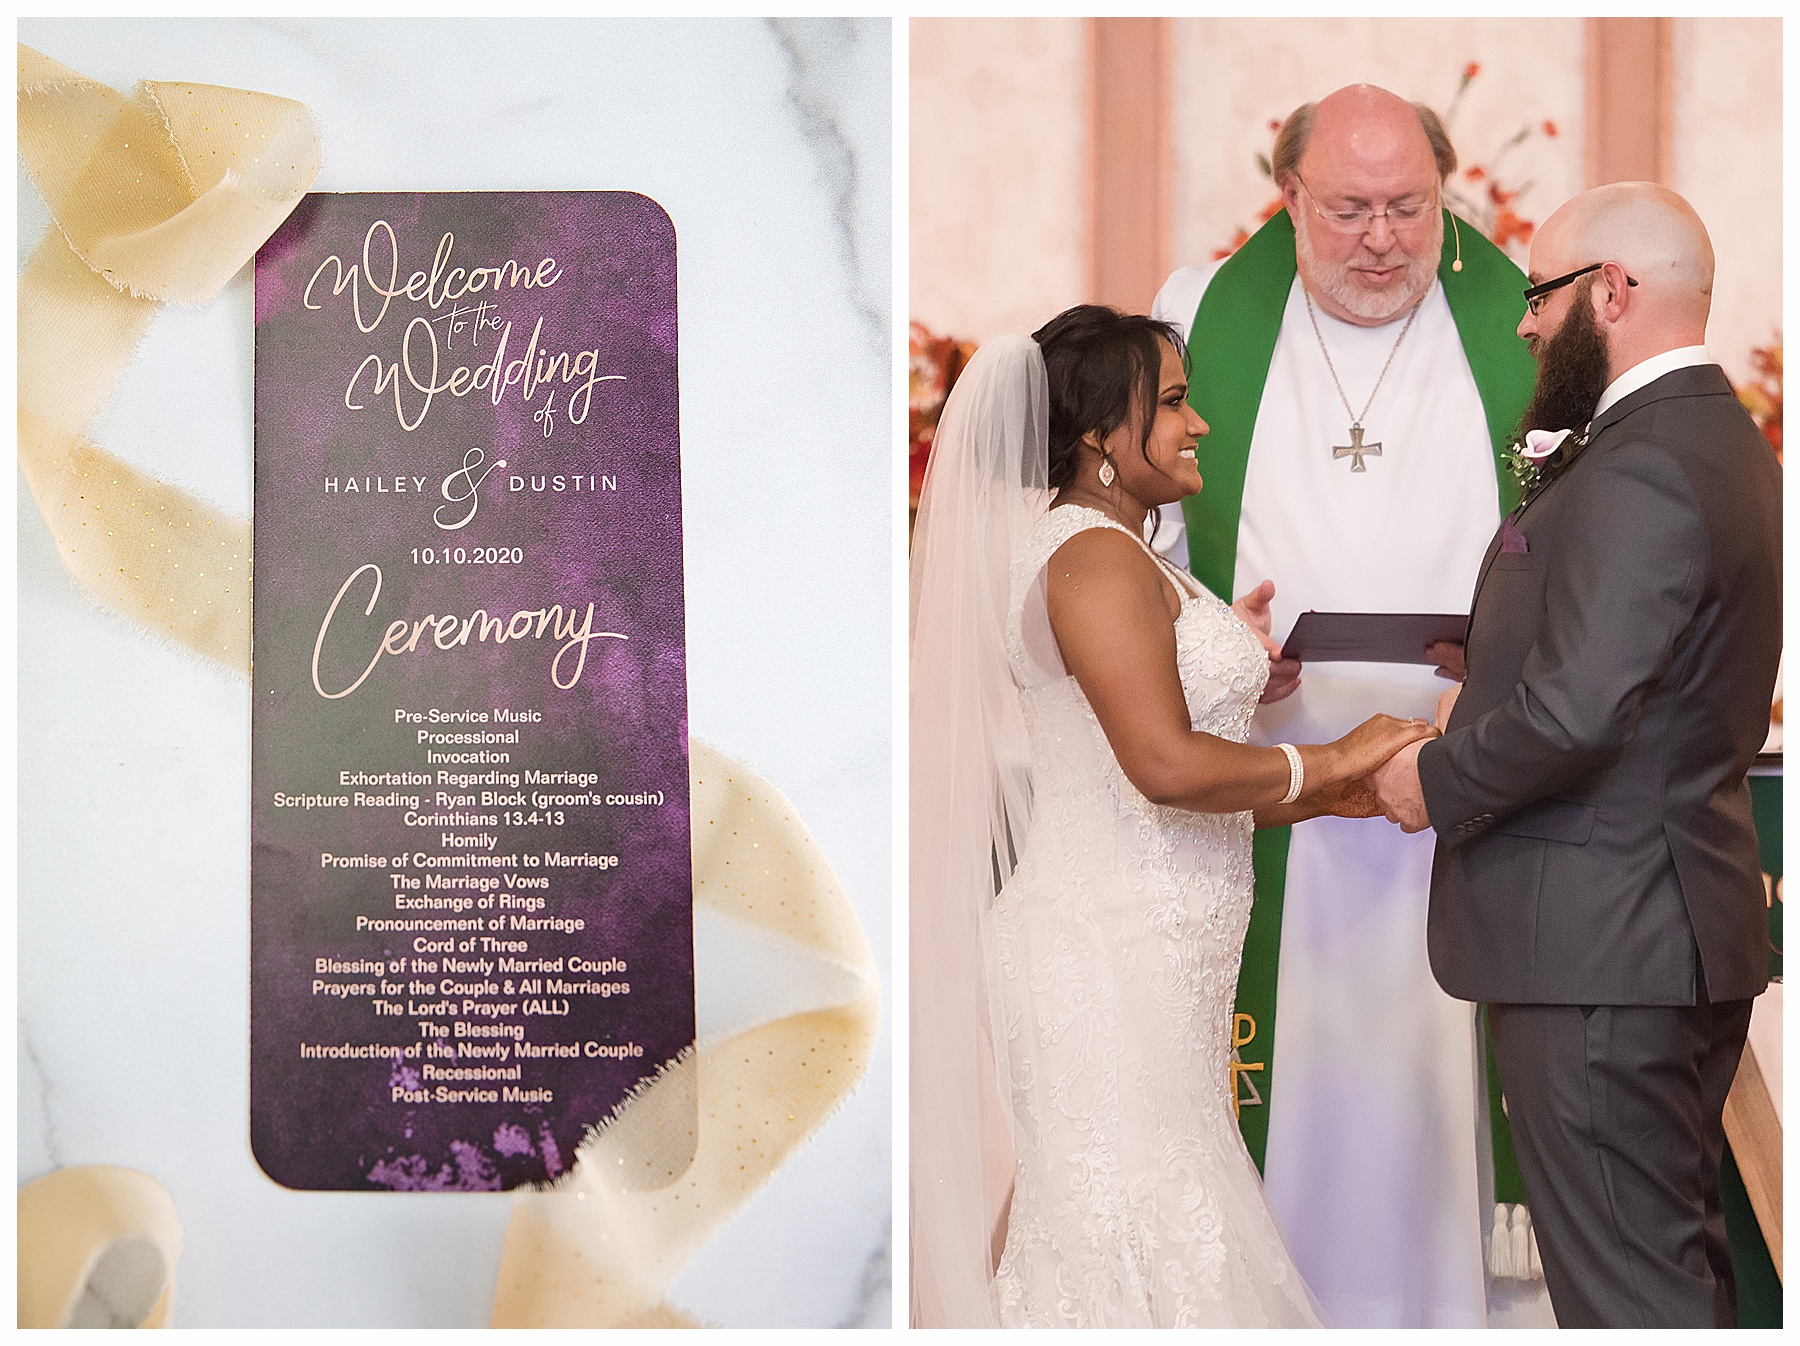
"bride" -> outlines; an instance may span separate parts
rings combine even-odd
[[[1247,746],[1254,706],[1292,691],[1295,665],[1272,665],[1267,582],[1233,608],[1157,557],[1143,541],[1149,512],[1202,489],[1195,446],[1207,427],[1189,407],[1180,340],[1164,323],[1085,305],[1059,315],[1034,335],[984,344],[955,387],[938,430],[913,542],[910,742],[912,1317],[916,1326],[1317,1326],[1316,1310],[1277,1233],[1234,1119],[1228,1060],[1237,971],[1252,900],[1251,829],[1328,814],[1379,814],[1363,778],[1405,744],[1436,732],[1424,722],[1377,716],[1330,745]]]

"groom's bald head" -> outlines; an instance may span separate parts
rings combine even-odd
[[[1588,302],[1606,339],[1616,373],[1665,350],[1704,343],[1714,280],[1714,254],[1705,226],[1688,202],[1668,188],[1649,182],[1619,182],[1584,191],[1561,206],[1542,224],[1532,242],[1531,279],[1535,284],[1590,265],[1603,264],[1601,270],[1572,288],[1571,298]]]
[[[1589,261],[1617,260],[1639,284],[1646,300],[1665,308],[1696,311],[1702,324],[1710,307],[1714,273],[1714,254],[1705,227],[1694,209],[1677,193],[1652,182],[1618,182],[1587,190],[1564,204],[1544,223],[1538,238],[1558,254],[1581,259],[1571,265],[1584,265]],[[1534,243],[1533,264],[1539,251]]]

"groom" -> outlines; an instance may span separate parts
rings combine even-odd
[[[1767,918],[1745,774],[1764,738],[1781,641],[1779,472],[1772,453],[1703,347],[1714,261],[1703,223],[1680,196],[1650,183],[1619,183],[1582,193],[1554,213],[1533,240],[1529,311],[1518,327],[1541,366],[1527,427],[1577,428],[1490,545],[1476,589],[1466,648],[1467,680],[1450,701],[1445,737],[1404,750],[1375,777],[1388,816],[1410,831],[1433,825],[1438,835],[1427,932],[1434,974],[1451,995],[1485,1003],[1548,1287],[1560,1326],[1734,1326],[1735,1296],[1719,1194],[1723,1105],[1743,1048],[1752,1000],[1767,984]]]

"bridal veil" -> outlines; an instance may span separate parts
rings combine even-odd
[[[1042,353],[1032,339],[1008,335],[982,345],[954,387],[941,417],[922,493],[911,555],[910,662],[910,1018],[911,1316],[914,1326],[998,1326],[992,1286],[992,1238],[1010,1187],[1012,1163],[1003,1070],[992,1038],[981,932],[989,907],[1010,873],[1030,819],[1029,751],[1018,689],[1009,668],[1005,638],[1012,558],[1048,507],[1048,389]]]

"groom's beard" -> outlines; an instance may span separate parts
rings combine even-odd
[[[1578,429],[1592,419],[1596,407],[1609,382],[1607,341],[1598,328],[1584,286],[1558,332],[1539,340],[1534,351],[1539,367],[1534,396],[1523,417],[1522,430],[1542,429],[1547,430]]]

